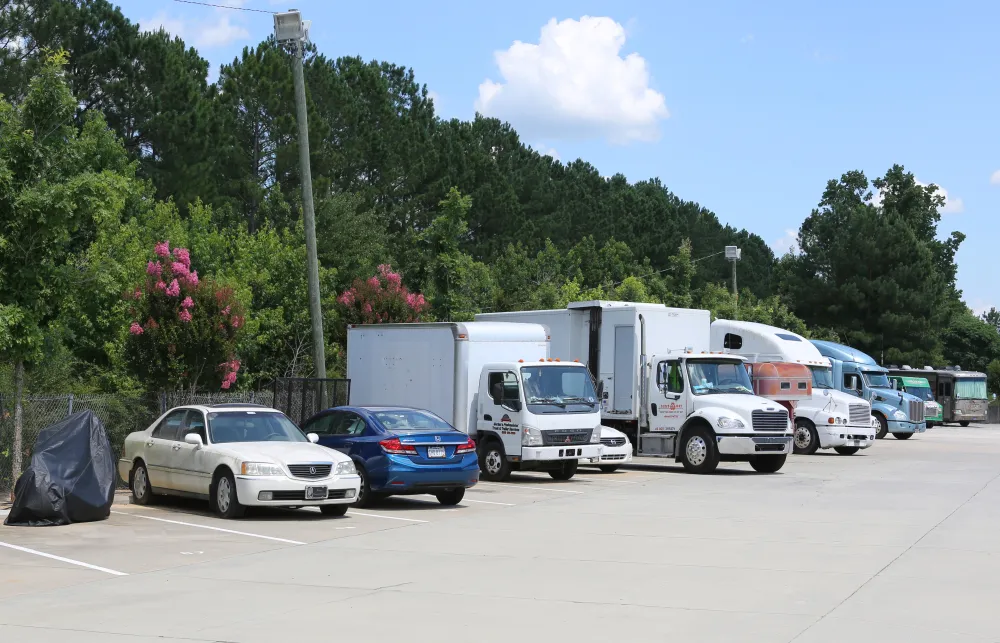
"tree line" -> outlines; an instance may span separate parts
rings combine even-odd
[[[345,323],[418,319],[467,320],[478,312],[556,307],[580,299],[616,299],[708,308],[718,317],[734,317],[738,302],[726,285],[730,267],[721,252],[726,245],[741,246],[739,315],[817,337],[841,340],[887,363],[950,364],[991,372],[991,389],[1000,393],[1000,312],[977,317],[963,302],[957,286],[955,256],[964,235],[939,231],[944,198],[936,186],[922,186],[900,165],[873,179],[853,170],[829,181],[799,231],[799,251],[778,257],[757,234],[722,223],[709,209],[675,195],[657,178],[631,183],[621,174],[606,178],[583,159],[564,164],[525,145],[510,125],[492,118],[441,119],[414,71],[397,63],[328,56],[309,46],[304,63],[329,373],[342,373]],[[0,3],[0,351],[0,389],[103,391],[192,386],[193,373],[173,358],[181,350],[146,345],[152,338],[174,336],[138,314],[152,291],[159,305],[181,306],[188,283],[181,278],[176,302],[147,273],[159,243],[182,249],[216,292],[225,291],[242,312],[239,328],[228,326],[219,364],[239,359],[239,379],[221,372],[199,382],[252,388],[276,377],[312,373],[296,129],[289,53],[270,39],[245,49],[209,82],[209,63],[180,39],[163,31],[143,32],[107,0],[5,0]],[[210,303],[191,291],[192,308],[174,310],[171,323],[189,324]],[[161,371],[142,370],[141,349],[160,356]],[[169,273],[173,257],[159,258]]]

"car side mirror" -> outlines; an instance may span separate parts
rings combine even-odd
[[[319,439],[319,438],[318,434],[314,433],[308,433],[306,437],[312,443],[318,443]]]
[[[184,438],[185,443],[190,444],[197,446],[203,446],[204,442],[200,434],[196,433],[187,433]]]

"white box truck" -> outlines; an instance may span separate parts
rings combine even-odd
[[[833,449],[841,455],[851,455],[872,445],[875,439],[875,432],[872,427],[871,405],[865,400],[839,391],[834,383],[831,363],[808,339],[790,331],[761,323],[726,320],[716,320],[711,327],[711,344],[713,350],[741,355],[753,363],[783,362],[803,364],[812,372],[812,395],[808,398],[797,401],[795,411],[794,453],[813,454],[818,449]]]
[[[600,458],[600,405],[592,377],[583,364],[552,359],[549,354],[549,333],[543,325],[473,322],[360,325],[347,328],[347,375],[351,382],[351,404],[359,406],[400,405],[430,410],[473,438],[477,444],[483,480],[505,481],[513,470],[546,470],[555,479],[567,480],[575,474],[579,459]]]
[[[476,320],[545,324],[551,333],[551,355],[564,360],[582,360],[598,381],[603,423],[622,431],[635,442],[638,455],[674,458],[694,473],[712,472],[720,461],[747,461],[759,472],[779,471],[791,450],[792,430],[787,410],[775,402],[755,395],[742,357],[709,352],[711,320],[709,310],[667,308],[660,304],[596,301],[570,303],[567,309],[478,314]]]

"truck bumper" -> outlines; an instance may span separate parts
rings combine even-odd
[[[907,421],[888,420],[887,423],[889,433],[920,433],[925,432],[927,427],[925,422],[916,423]]]
[[[596,444],[586,444],[584,445],[574,445],[570,447],[522,447],[521,462],[532,462],[555,461],[563,460],[600,458],[604,445]]]
[[[874,443],[875,437],[872,426],[845,426],[830,425],[819,428],[821,448],[850,447],[856,447],[862,449],[866,449]]]
[[[757,455],[767,455],[788,454],[792,452],[793,438],[792,434],[763,436],[753,435],[717,435],[717,447],[721,455],[742,455],[746,456]]]

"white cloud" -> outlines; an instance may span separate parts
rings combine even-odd
[[[249,33],[244,27],[231,23],[228,15],[220,15],[217,20],[202,26],[196,36],[195,41],[196,46],[208,48],[227,45],[232,42],[249,38]]]
[[[495,57],[502,79],[501,83],[488,79],[481,84],[475,107],[480,113],[510,121],[523,136],[550,139],[604,138],[614,143],[656,140],[659,135],[659,121],[669,116],[664,96],[649,86],[650,78],[645,60],[636,52],[623,57],[619,54],[627,38],[624,27],[610,18],[585,16],[578,20],[550,21],[542,28],[538,45],[516,41],[507,50],[495,52]]]
[[[937,193],[945,198],[944,206],[939,210],[943,214],[958,214],[964,212],[964,202],[962,198],[958,197],[951,197],[946,189],[937,184]],[[869,201],[872,205],[881,206],[883,199],[883,195],[881,190],[876,190],[872,193],[872,197]],[[925,187],[929,185],[915,178],[915,183],[920,186]]]
[[[799,254],[798,241],[798,231],[794,229],[785,229],[785,235],[776,241],[772,242],[771,246],[776,255],[782,256],[790,251],[794,254]]]
[[[162,28],[173,36],[182,38],[197,47],[208,48],[223,46],[239,40],[249,39],[249,32],[241,25],[232,23],[230,12],[222,9],[217,9],[209,15],[213,15],[212,19],[200,21],[186,21],[182,19],[172,17],[161,11],[151,18],[140,20],[139,24],[144,31],[155,31]],[[228,0],[229,6],[238,6],[242,4],[242,0]]]
[[[546,149],[544,147],[539,150],[539,154],[553,158],[553,160],[558,161],[561,159],[556,149],[550,147]]]
[[[1000,185],[1000,170],[997,170],[991,175],[990,180],[991,185]]]
[[[440,95],[436,92],[432,90],[428,90],[427,93],[428,98],[432,100],[436,109],[437,110],[441,105],[441,99]]]

